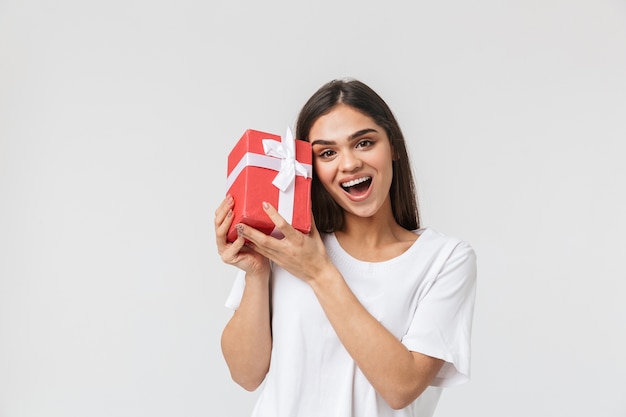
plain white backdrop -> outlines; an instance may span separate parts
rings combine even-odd
[[[248,416],[256,397],[232,383],[219,350],[220,333],[231,313],[223,305],[236,272],[216,255],[212,224],[214,211],[225,192],[226,154],[247,127],[280,134],[294,124],[300,106],[320,85],[333,78],[351,76],[368,83],[388,101],[403,128],[413,160],[424,224],[468,241],[478,254],[479,282],[473,340],[472,382],[444,391],[437,417],[626,416],[626,266],[626,168],[623,143],[626,138],[626,2],[617,0],[496,0],[420,2],[334,1],[299,2],[118,0],[91,2],[73,0],[0,0],[0,417],[149,417]]]

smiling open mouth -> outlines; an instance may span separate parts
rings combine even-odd
[[[372,181],[371,177],[367,176],[346,182],[341,184],[342,188],[347,192],[352,195],[361,195],[367,192],[370,186]]]

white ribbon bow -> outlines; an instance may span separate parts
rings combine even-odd
[[[281,166],[279,171],[272,182],[272,184],[284,192],[289,188],[294,181],[297,174],[301,174],[304,178],[308,178],[309,173],[305,166],[296,160],[295,153],[295,140],[290,128],[287,128],[286,135],[281,140],[281,142],[271,139],[262,139],[264,150],[266,155],[281,159]]]

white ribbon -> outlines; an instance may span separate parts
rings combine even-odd
[[[227,189],[229,189],[245,167],[252,166],[270,169],[279,171],[271,183],[279,189],[278,213],[289,223],[292,224],[295,192],[294,184],[296,175],[298,175],[308,178],[312,177],[312,165],[300,163],[295,157],[295,140],[290,129],[287,127],[287,132],[280,142],[273,139],[262,139],[265,155],[250,153],[245,154],[227,178]],[[276,228],[271,234],[276,237],[282,237],[282,235]]]
[[[270,139],[262,139],[265,155],[272,156],[281,159],[281,166],[279,172],[271,183],[284,192],[295,181],[296,172],[306,178],[311,175],[303,165],[295,157],[295,141],[291,131],[288,127],[285,137],[282,138],[280,142]]]

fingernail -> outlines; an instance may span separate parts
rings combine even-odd
[[[265,202],[262,203],[263,208],[267,210],[267,208],[268,210],[270,206],[269,203]]]
[[[243,225],[241,224],[237,224],[235,227],[237,231],[239,237],[240,236],[243,234]]]
[[[226,198],[226,200],[228,204],[232,203],[233,199],[232,195],[228,194]]]

